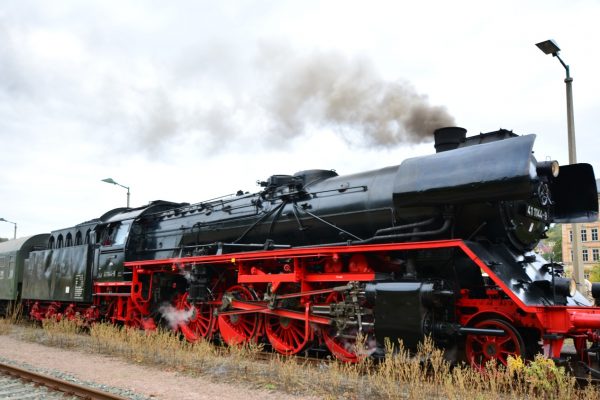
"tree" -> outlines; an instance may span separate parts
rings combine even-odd
[[[547,238],[542,241],[552,248],[552,254],[546,256],[551,256],[554,261],[559,262],[563,262],[562,247],[562,226],[559,224],[554,224],[547,232]]]
[[[590,271],[589,280],[591,282],[600,282],[600,264],[595,264]]]

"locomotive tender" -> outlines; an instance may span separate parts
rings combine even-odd
[[[509,355],[529,358],[539,352],[559,360],[565,339],[573,339],[576,352],[570,358],[580,371],[596,373],[600,354],[600,308],[593,306],[564,275],[560,264],[546,261],[532,251],[552,223],[596,221],[599,210],[594,172],[588,163],[562,166],[550,161],[538,162],[533,155],[534,135],[519,136],[504,130],[468,137],[463,128],[443,128],[435,131],[436,154],[408,159],[397,166],[345,176],[327,170],[309,170],[290,175],[274,175],[262,183],[260,193],[243,193],[194,204],[156,201],[139,208],[119,208],[75,227],[51,232],[45,249],[39,247],[47,235],[0,244],[0,299],[24,302],[32,319],[79,316],[90,322],[103,319],[149,330],[167,321],[190,341],[218,338],[228,344],[263,341],[282,354],[295,354],[309,348],[326,348],[339,359],[351,362],[373,352],[381,352],[385,339],[400,340],[411,350],[428,334],[454,361],[464,360],[479,368],[491,358],[505,364]],[[18,264],[5,261],[20,248]],[[600,298],[600,286],[593,286],[593,295]]]

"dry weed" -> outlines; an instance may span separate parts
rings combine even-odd
[[[29,336],[30,340],[42,341],[53,345],[86,348],[98,353],[122,357],[135,362],[207,376],[215,380],[242,381],[254,386],[271,390],[276,389],[292,393],[318,395],[325,398],[378,399],[496,399],[500,398],[555,399],[571,399],[600,400],[600,395],[594,386],[578,388],[573,377],[549,360],[539,357],[527,363],[518,358],[510,358],[507,367],[490,362],[484,374],[466,365],[451,366],[442,353],[428,337],[413,355],[401,343],[385,342],[386,358],[378,362],[366,357],[357,363],[326,362],[316,365],[299,362],[297,358],[275,356],[267,362],[258,361],[264,347],[258,343],[243,346],[221,347],[209,342],[188,343],[173,331],[160,329],[152,333],[108,324],[94,324],[89,329],[89,335],[82,335],[80,326],[74,321],[45,321],[41,334],[39,329]]]
[[[81,325],[79,321],[66,319],[57,320],[52,318],[43,320],[42,327],[47,339],[47,344],[59,347],[70,348],[77,347],[80,340],[79,338],[82,331]]]
[[[13,325],[8,319],[3,318],[1,319],[0,320],[0,335],[6,335],[11,333]]]
[[[19,303],[15,303],[9,302],[6,308],[6,313],[4,317],[0,318],[0,335],[4,335],[8,334],[12,332],[12,326],[22,321],[22,305]]]

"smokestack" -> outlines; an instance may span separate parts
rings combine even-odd
[[[465,141],[466,135],[467,130],[463,128],[459,127],[445,127],[434,130],[434,134],[435,148],[437,153],[450,150],[456,149],[459,145]]]

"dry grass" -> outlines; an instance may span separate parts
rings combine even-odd
[[[9,320],[3,318],[1,319],[0,320],[0,335],[6,335],[11,333],[13,325]]]
[[[442,351],[434,347],[431,340],[427,340],[420,346],[417,354],[411,354],[400,344],[386,343],[388,357],[377,363],[367,358],[356,364],[325,362],[317,365],[298,362],[298,359],[276,356],[267,361],[258,361],[263,346],[220,347],[203,341],[193,344],[187,343],[171,331],[147,332],[105,324],[95,324],[89,330],[89,334],[82,335],[80,326],[75,321],[45,322],[42,330],[28,328],[25,338],[54,346],[75,347],[98,353],[122,357],[133,362],[200,375],[221,381],[245,382],[251,386],[300,394],[318,395],[328,399],[502,399],[600,399],[600,394],[593,385],[578,389],[574,379],[550,360],[539,357],[528,364],[519,359],[511,359],[507,368],[489,365],[485,375],[467,366],[452,366],[444,359]]]
[[[7,305],[6,315],[4,318],[0,318],[0,335],[10,334],[14,325],[21,322],[23,320],[22,315],[22,307],[20,303],[13,304],[12,302]]]

